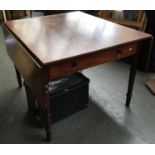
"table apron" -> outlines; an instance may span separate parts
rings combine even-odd
[[[123,58],[134,55],[140,51],[140,43],[138,42],[133,42],[135,43],[131,43],[124,45],[118,46],[114,48],[107,50],[100,51],[91,53],[92,54],[85,55],[70,59],[71,60],[65,60],[60,63],[61,62],[58,62],[54,64],[49,66],[49,75],[50,79],[52,79],[60,77],[63,75],[77,71],[91,67],[97,65],[107,62]]]

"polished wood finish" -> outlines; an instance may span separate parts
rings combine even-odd
[[[25,19],[14,21],[7,21],[3,26],[8,53],[18,70],[21,74],[34,95],[37,99],[45,115],[45,122],[44,126],[46,130],[46,137],[49,142],[51,139],[51,115],[49,99],[48,82],[52,79],[60,77],[68,73],[74,72],[83,69],[103,63],[130,56],[137,55],[141,51],[142,43],[145,44],[144,42],[152,39],[151,35],[118,25],[96,17],[79,12],[74,12],[72,13],[68,13],[30,19]],[[131,83],[132,87],[128,89],[128,96],[130,97],[132,92],[133,86],[132,80],[135,79],[135,75],[132,69],[131,70],[129,86]],[[131,68],[137,68],[135,62]],[[131,101],[127,98],[128,106]]]
[[[51,64],[55,62],[81,55],[87,54],[101,50],[109,49],[110,48],[139,40],[145,39],[151,37],[148,34],[127,28],[117,24],[112,23],[102,19],[80,12],[74,12],[72,13],[66,13],[62,14],[43,17],[26,19],[11,21],[7,21],[5,24],[20,41],[24,45],[28,48],[29,53],[36,59],[38,63],[42,65]]]

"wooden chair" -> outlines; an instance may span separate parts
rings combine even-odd
[[[124,19],[117,19],[113,18],[113,16],[115,12],[111,10],[104,10],[100,12],[100,17],[113,22],[126,26],[142,31],[145,31],[146,26],[147,22],[147,19],[145,11],[141,11],[137,10],[139,11],[133,10],[134,14],[135,12],[136,18],[132,20]]]
[[[26,10],[6,10],[5,12],[7,20],[19,19],[27,16]]]

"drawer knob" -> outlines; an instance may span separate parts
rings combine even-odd
[[[132,51],[134,49],[131,47],[127,50]]]
[[[72,61],[72,67],[74,67],[78,65],[80,63],[78,61],[74,61],[73,63]]]

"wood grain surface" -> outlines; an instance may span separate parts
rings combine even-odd
[[[5,24],[32,56],[40,65],[45,65],[50,64],[67,59],[87,54],[94,52],[111,48],[139,40],[142,40],[151,37],[151,35],[129,28],[92,16],[85,13],[80,12],[75,12],[61,14],[48,16],[40,17],[18,20],[8,21]]]

